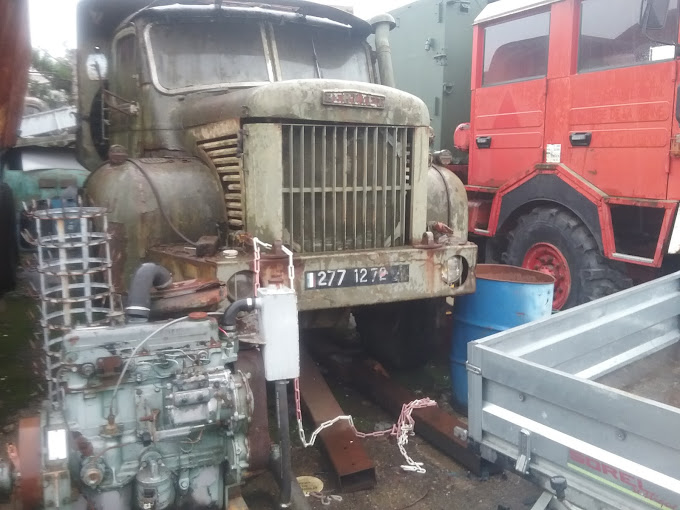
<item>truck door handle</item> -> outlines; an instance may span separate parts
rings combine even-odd
[[[492,137],[490,136],[480,136],[476,137],[476,144],[479,149],[487,149],[491,147]]]
[[[569,136],[572,147],[586,147],[590,146],[592,138],[592,132],[576,132],[574,133],[570,133],[570,136]]]

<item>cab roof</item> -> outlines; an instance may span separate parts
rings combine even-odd
[[[90,32],[96,31],[101,35],[113,33],[120,23],[134,19],[148,9],[153,10],[159,7],[172,6],[176,8],[179,14],[185,7],[188,12],[199,6],[206,8],[220,8],[226,11],[258,11],[262,13],[296,15],[302,17],[308,16],[329,21],[349,27],[353,31],[368,36],[372,31],[371,25],[366,21],[340,9],[306,0],[267,0],[266,2],[254,0],[136,0],[81,0],[78,5],[79,31]]]
[[[554,3],[563,0],[498,0],[487,5],[481,12],[474,21],[474,24],[479,24],[499,19],[526,11]]]

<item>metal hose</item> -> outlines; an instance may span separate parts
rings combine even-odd
[[[251,298],[239,300],[231,304],[225,311],[220,322],[225,328],[231,328],[236,326],[236,319],[238,314],[243,311],[249,312],[254,310],[257,305],[257,299]]]
[[[136,271],[131,280],[128,293],[128,302],[125,310],[127,318],[135,320],[148,320],[151,300],[150,295],[151,288],[163,289],[169,286],[172,282],[172,274],[164,267],[154,263],[144,263]]]

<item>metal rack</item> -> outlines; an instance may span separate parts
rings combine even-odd
[[[111,260],[107,217],[105,208],[83,207],[66,207],[33,211],[37,233],[38,269],[40,276],[41,321],[45,354],[45,374],[48,381],[48,396],[54,402],[59,402],[58,372],[62,364],[61,355],[61,342],[65,333],[77,327],[89,327],[109,324],[114,313],[111,279]],[[100,227],[101,231],[94,231],[95,225]]]

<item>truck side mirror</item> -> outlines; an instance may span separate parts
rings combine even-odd
[[[96,53],[89,54],[86,60],[86,69],[88,78],[93,81],[103,81],[107,79],[108,67],[108,60],[104,54],[98,52]]]
[[[643,7],[641,14],[640,24],[644,33],[649,29],[654,30],[660,30],[665,26],[667,17],[668,16],[669,0],[648,0],[642,3]]]

